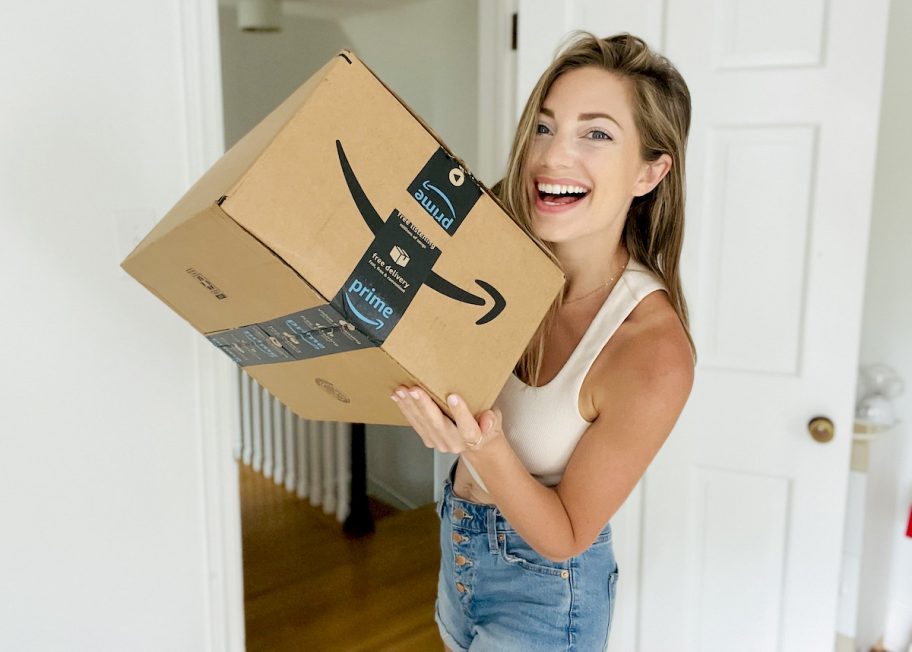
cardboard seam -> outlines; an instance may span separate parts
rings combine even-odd
[[[263,247],[294,274],[328,305],[331,305],[331,300],[306,280],[303,276],[268,245],[232,217],[219,205],[217,207],[223,217],[231,221]],[[417,383],[421,384],[415,375],[407,369],[381,345],[374,347],[380,350],[412,379]],[[208,336],[239,328],[255,325],[256,324],[246,324],[230,328],[202,333],[208,338]],[[361,335],[370,340],[369,334],[363,332],[357,325],[353,324]],[[432,392],[428,391],[428,395],[435,396]],[[295,360],[290,362],[300,362],[300,360]],[[162,300],[167,304],[169,302]]]
[[[324,295],[311,284],[292,266],[286,261],[269,246],[243,225],[236,220],[222,208],[220,203],[215,203],[209,208],[214,207],[218,209],[222,217],[230,221],[248,235],[277,259],[280,263],[286,267],[309,288],[319,297],[329,304],[329,302]],[[202,333],[206,336],[248,326],[255,324],[243,324],[243,325]]]

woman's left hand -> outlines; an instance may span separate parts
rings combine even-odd
[[[443,452],[458,453],[465,451],[478,451],[496,437],[502,434],[500,410],[486,410],[479,417],[477,421],[462,398],[455,394],[451,394],[446,398],[456,424],[454,424],[427,393],[419,387],[399,386],[391,397],[398,405],[403,414],[427,447]]]

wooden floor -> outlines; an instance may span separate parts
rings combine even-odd
[[[433,618],[439,560],[438,521],[433,504],[402,512],[374,503],[376,532],[356,541],[346,538],[334,517],[328,516],[241,464],[240,468],[245,604],[246,644],[249,652],[318,651],[440,651],[442,647]]]

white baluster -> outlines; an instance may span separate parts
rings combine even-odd
[[[308,441],[306,429],[306,421],[296,416],[295,419],[295,431],[297,443],[296,450],[297,452],[296,463],[298,471],[298,476],[296,493],[299,498],[306,499],[308,495]]]
[[[288,407],[283,405],[283,429],[285,440],[285,487],[287,491],[294,491],[296,487],[297,466],[296,465],[296,445],[295,420],[295,415]]]
[[[284,482],[284,478],[286,458],[286,453],[284,445],[284,418],[282,413],[284,406],[274,395],[272,398],[272,425],[273,447],[273,479],[276,485],[282,485]]]
[[[263,442],[264,438],[263,431],[262,405],[264,392],[258,383],[254,382],[251,386],[251,407],[252,429],[252,467],[254,471],[261,472],[263,467]]]
[[[335,423],[337,444],[336,467],[337,472],[338,502],[336,510],[336,517],[338,522],[343,523],[350,512],[351,494],[351,433],[350,424],[344,423]]]
[[[246,374],[240,366],[236,366],[234,378],[238,401],[239,410],[238,412],[237,427],[233,429],[234,437],[232,452],[235,460],[241,460],[243,454],[244,432],[246,426],[244,416],[245,411],[244,400],[244,377]]]
[[[322,472],[321,465],[322,457],[321,453],[322,443],[322,433],[320,422],[312,421],[308,422],[309,445],[308,456],[310,481],[308,495],[311,504],[315,506],[320,506],[322,501]]]
[[[322,421],[323,443],[322,455],[323,479],[323,511],[327,514],[331,514],[335,512],[337,502],[336,489],[337,483],[335,469],[336,430],[334,422]]]
[[[240,409],[241,413],[240,417],[241,429],[241,454],[240,458],[246,466],[251,464],[252,454],[252,409],[250,393],[250,389],[252,380],[246,372],[240,367],[238,367],[240,374]]]
[[[272,403],[276,399],[264,388],[262,388],[261,397],[261,410],[263,422],[263,475],[268,478],[272,477],[274,461],[273,442],[273,430],[274,426],[272,417],[273,411]]]

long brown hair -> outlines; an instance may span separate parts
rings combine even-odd
[[[577,32],[541,76],[529,97],[520,118],[512,146],[505,177],[492,188],[520,227],[548,253],[556,264],[560,265],[550,246],[533,234],[531,215],[532,208],[528,193],[526,167],[527,154],[544,100],[556,79],[570,70],[588,66],[594,66],[614,73],[631,82],[634,118],[641,143],[641,157],[646,162],[656,161],[662,154],[668,154],[672,161],[671,169],[655,188],[644,196],[634,198],[627,216],[622,237],[630,256],[660,278],[667,289],[670,300],[684,328],[695,360],[695,347],[689,328],[688,312],[680,281],[679,266],[684,230],[684,158],[691,114],[690,93],[680,73],[666,58],[652,51],[642,39],[625,33],[601,39],[588,32]],[[555,300],[516,366],[516,375],[528,384],[538,385],[545,340],[563,300],[562,292]]]

